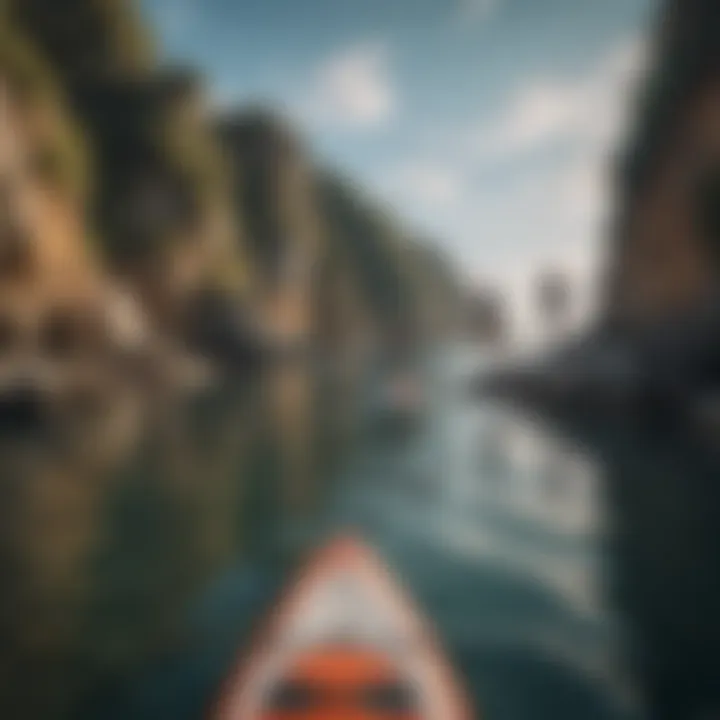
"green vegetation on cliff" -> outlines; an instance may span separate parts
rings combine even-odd
[[[0,79],[9,97],[25,116],[35,120],[30,124],[34,131],[31,167],[40,179],[76,197],[82,197],[88,189],[88,162],[85,144],[68,111],[62,94],[57,86],[51,70],[31,45],[4,16],[0,14]]]
[[[387,332],[413,336],[436,334],[451,327],[458,309],[460,292],[455,271],[441,253],[431,242],[408,233],[397,218],[379,202],[369,198],[361,189],[332,173],[321,173],[319,183],[323,212],[330,246],[329,255],[352,272],[364,305],[375,322]]]
[[[292,281],[293,270],[311,269],[316,316],[314,326],[318,332],[362,332],[371,329],[386,338],[413,335],[444,325],[456,306],[458,291],[453,270],[431,243],[421,242],[405,233],[392,213],[350,181],[313,163],[287,122],[268,111],[254,110],[232,114],[218,122],[218,130],[232,167],[234,204],[238,223],[244,227],[251,264],[260,287],[275,287],[277,283]]]
[[[320,176],[319,188],[329,243],[332,249],[357,276],[356,280],[363,302],[375,318],[393,324],[401,322],[408,310],[407,304],[410,287],[407,279],[403,273],[401,253],[398,234],[386,214],[370,203],[357,188],[338,176],[326,173]]]
[[[273,113],[265,110],[253,109],[220,119],[217,123],[217,134],[227,155],[232,181],[232,195],[237,225],[244,230],[248,252],[257,276],[257,285],[269,287],[282,282],[291,264],[314,263],[319,244],[316,200],[313,186],[312,169],[301,144],[287,124]]]
[[[100,176],[97,201],[98,217],[111,261],[122,263],[165,252],[181,239],[198,232],[216,204],[223,201],[224,175],[221,159],[209,130],[194,121],[187,106],[193,103],[193,89],[188,79],[179,74],[166,74],[139,80],[132,79],[89,85],[75,91],[74,103],[91,132]]]
[[[139,281],[141,291],[165,320],[172,306],[189,302],[191,295],[209,284],[223,286],[242,284],[246,275],[230,205],[228,176],[212,129],[204,119],[203,83],[194,71],[162,69],[156,64],[153,41],[130,0],[7,0],[9,16],[33,41],[52,68],[55,78],[85,132],[93,154],[94,176],[91,219],[104,254],[111,268],[122,271],[127,279]]]
[[[418,242],[404,231],[391,214],[346,180],[318,168],[290,126],[270,112],[249,110],[209,123],[202,79],[190,69],[163,69],[157,63],[153,40],[130,0],[5,0],[5,24],[13,23],[12,42],[0,44],[0,63],[8,53],[21,59],[10,63],[29,90],[49,99],[48,107],[68,106],[85,135],[93,163],[89,219],[110,271],[137,283],[140,295],[162,323],[207,291],[218,292],[232,302],[242,302],[265,323],[285,322],[308,333],[318,330],[327,316],[346,308],[336,326],[368,325],[381,336],[414,335],[438,324],[437,315],[452,306],[456,288],[451,269],[429,243]],[[73,142],[72,123],[51,123],[65,140],[50,152],[38,147],[38,163],[57,168],[68,183],[87,184],[82,143]],[[18,27],[34,50],[15,42]]]

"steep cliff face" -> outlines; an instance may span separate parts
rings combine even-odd
[[[217,285],[229,274],[241,281],[242,267],[222,160],[203,118],[203,100],[195,80],[181,73],[167,74],[136,80],[129,77],[121,81],[91,83],[75,89],[74,104],[93,131],[95,156],[99,175],[94,213],[102,232],[104,253],[112,269],[136,287],[160,324],[168,328],[182,323],[184,310],[196,292],[208,285]]]
[[[287,124],[269,112],[255,111],[236,114],[219,122],[218,131],[232,166],[236,222],[242,224],[252,273],[255,301],[268,325],[285,334],[306,334],[328,349],[358,348],[369,343],[404,341],[448,327],[448,314],[456,301],[454,273],[433,247],[406,235],[387,211],[348,181],[318,166]]]
[[[247,111],[211,122],[200,78],[192,71],[159,69],[150,37],[129,0],[4,0],[5,20],[22,29],[46,61],[59,91],[50,107],[62,108],[63,98],[92,150],[92,182],[82,179],[88,163],[72,163],[32,151],[46,172],[77,170],[77,208],[48,221],[58,235],[71,235],[78,256],[101,285],[99,264],[108,271],[104,279],[122,280],[140,299],[157,327],[175,335],[195,336],[192,329],[208,328],[207,313],[217,319],[212,344],[224,345],[218,337],[245,323],[236,316],[241,307],[256,327],[285,340],[321,341],[329,348],[349,347],[358,340],[404,344],[447,327],[447,312],[456,300],[452,271],[432,247],[407,235],[388,213],[351,184],[317,167],[307,148],[286,123],[267,111]],[[65,127],[60,122],[42,120],[37,129]],[[28,147],[43,147],[41,140],[28,136]],[[54,218],[50,207],[38,217]],[[89,241],[85,227],[92,227],[94,242]],[[43,254],[53,243],[42,240]]]
[[[4,359],[34,351],[53,353],[57,348],[58,328],[67,318],[77,332],[71,341],[98,339],[102,317],[103,274],[85,227],[86,162],[83,150],[47,70],[26,44],[6,26],[0,29],[0,231],[0,349]]]
[[[333,174],[323,173],[319,181],[324,220],[327,228],[328,261],[343,267],[359,301],[359,310],[382,341],[401,347],[414,344],[418,341],[437,339],[448,333],[459,320],[460,290],[455,270],[432,243],[408,233],[386,208],[366,197],[363,191]]]
[[[242,272],[222,159],[209,125],[205,121],[205,103],[200,79],[188,71],[161,71],[155,63],[152,43],[130,0],[73,0],[62,4],[41,0],[8,0],[10,13],[46,56],[76,116],[88,133],[94,153],[95,177],[91,208],[104,256],[111,268],[135,288],[159,324],[170,329],[180,327],[193,297],[208,285],[239,282]]]
[[[432,242],[419,238],[406,238],[401,256],[404,275],[409,278],[413,322],[417,335],[431,341],[440,341],[459,336],[464,324],[465,297],[466,293],[461,284],[458,271],[449,260]]]
[[[720,7],[711,0],[670,0],[663,9],[655,50],[655,63],[641,99],[637,122],[626,151],[619,178],[619,210],[609,289],[608,316],[612,324],[631,325],[661,319],[701,306],[715,297],[720,286],[720,236],[715,221],[719,199],[720,155]]]
[[[225,118],[218,123],[218,134],[230,160],[236,224],[243,226],[247,252],[252,270],[252,303],[261,322],[277,333],[287,337],[310,334],[313,328],[313,296],[318,257],[322,243],[320,219],[312,166],[303,146],[284,123],[276,117],[263,111],[254,111]]]
[[[319,190],[327,235],[328,249],[325,261],[330,267],[337,266],[339,272],[344,272],[347,284],[353,288],[357,300],[355,313],[371,334],[384,342],[402,342],[414,333],[411,299],[411,276],[407,273],[409,257],[404,255],[404,239],[385,211],[374,204],[354,185],[332,173],[319,173]]]

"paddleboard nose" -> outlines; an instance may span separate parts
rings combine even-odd
[[[432,632],[377,554],[356,535],[348,533],[336,537],[315,553],[277,603],[257,641],[229,679],[212,720],[470,720],[469,706]]]

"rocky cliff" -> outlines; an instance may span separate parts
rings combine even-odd
[[[244,227],[249,264],[253,269],[255,293],[261,304],[275,308],[274,325],[290,324],[328,347],[372,340],[388,343],[412,336],[427,336],[446,326],[458,291],[453,270],[431,244],[406,235],[393,215],[350,181],[319,166],[287,123],[265,111],[238,112],[220,121],[218,131],[232,166],[236,221]]]
[[[285,121],[266,111],[244,110],[220,119],[211,118],[202,80],[193,70],[161,67],[152,37],[130,0],[4,0],[1,21],[11,39],[25,37],[42,71],[36,74],[52,91],[25,143],[39,172],[58,173],[64,192],[47,196],[62,209],[48,209],[38,216],[37,252],[50,254],[56,245],[69,268],[52,276],[66,278],[67,287],[123,285],[136,297],[153,326],[165,335],[198,341],[206,349],[232,348],[232,358],[246,357],[243,346],[254,334],[313,344],[334,350],[370,339],[376,343],[407,343],[447,327],[447,314],[455,302],[453,272],[431,245],[409,236],[386,210],[351,183],[319,167],[308,148]],[[63,135],[50,152],[42,133]]]
[[[161,69],[156,61],[152,40],[131,2],[124,0],[72,0],[61,5],[47,0],[9,1],[8,10],[17,27],[22,28],[47,60],[76,117],[87,132],[95,166],[91,213],[100,241],[100,248],[109,267],[136,290],[158,325],[171,328],[182,324],[184,314],[196,293],[209,284],[232,281],[242,273],[223,165],[212,130],[206,121],[202,81],[191,71]]]
[[[635,126],[626,148],[619,173],[618,212],[608,297],[608,318],[611,325],[638,325],[693,311],[715,298],[720,280],[720,240],[718,214],[720,200],[720,9],[714,0],[670,0],[663,6],[655,39],[653,65],[640,99]]]
[[[257,321],[277,334],[289,338],[303,337],[311,333],[314,325],[313,300],[317,280],[316,271],[322,242],[319,205],[314,183],[312,162],[306,149],[288,126],[275,115],[267,111],[251,110],[226,117],[218,121],[217,132],[230,165],[233,205],[236,225],[243,229],[247,261],[252,270],[249,285],[250,300]]]
[[[0,26],[0,202],[2,209],[0,221],[0,343],[5,354],[22,354],[23,350],[53,353],[61,349],[65,325],[73,324],[78,341],[80,334],[89,342],[103,320],[104,278],[102,268],[85,223],[88,171],[83,144],[47,67],[19,35],[7,26]]]

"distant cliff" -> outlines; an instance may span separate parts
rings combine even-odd
[[[653,65],[640,99],[635,126],[624,152],[618,178],[618,207],[608,293],[607,320],[613,326],[632,326],[663,319],[702,307],[718,295],[720,280],[720,6],[713,0],[669,0],[663,6],[653,48]]]
[[[452,269],[431,245],[407,236],[389,212],[349,181],[318,166],[290,126],[268,111],[242,111],[220,121],[217,127],[233,171],[233,193],[237,224],[243,226],[256,294],[268,304],[320,343],[337,345],[370,336],[383,343],[431,334],[448,326],[448,316],[454,303],[457,286]]]
[[[506,316],[506,311],[499,293],[489,288],[476,288],[468,293],[468,297],[465,303],[464,320],[464,327],[466,336],[475,341],[490,345],[500,344],[509,336],[508,320]]]
[[[13,41],[24,37],[29,53],[43,69],[36,74],[53,91],[46,126],[66,137],[49,155],[40,139],[26,138],[34,155],[36,144],[45,170],[63,174],[65,187],[78,198],[65,214],[74,223],[70,250],[87,265],[96,285],[119,284],[134,292],[151,324],[167,336],[190,340],[214,351],[231,348],[233,358],[245,357],[242,345],[261,337],[308,344],[334,352],[361,344],[408,345],[447,332],[459,302],[454,272],[432,245],[409,235],[391,214],[351,183],[319,167],[311,152],[288,123],[271,112],[246,109],[219,119],[211,117],[202,80],[192,69],[161,67],[152,35],[129,0],[4,0],[0,25]],[[50,241],[44,234],[37,240],[42,248]]]
[[[216,130],[230,168],[234,218],[245,239],[244,251],[252,271],[249,280],[249,298],[258,321],[278,334],[296,338],[308,335],[313,327],[312,297],[316,286],[316,270],[321,245],[320,210],[313,180],[313,167],[308,153],[288,126],[268,111],[252,110],[218,120]]]

